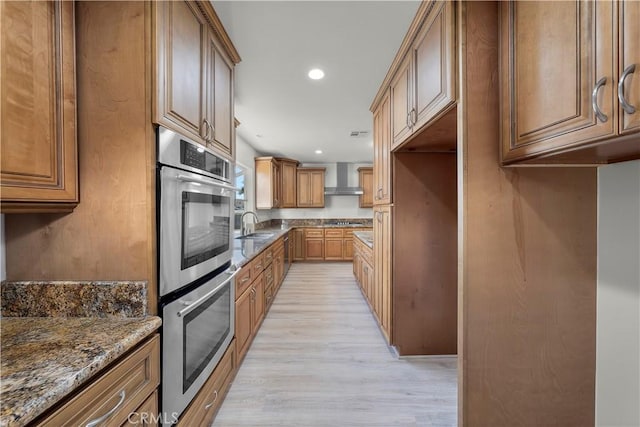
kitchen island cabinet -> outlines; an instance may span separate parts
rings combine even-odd
[[[0,62],[2,66],[0,81],[2,119],[0,123],[1,177],[1,209],[3,213],[34,212],[71,212],[79,201],[76,114],[75,17],[73,1],[31,2],[4,2],[0,3],[0,19],[2,28]]]

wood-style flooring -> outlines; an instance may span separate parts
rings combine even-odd
[[[390,352],[353,275],[351,263],[294,263],[245,358],[213,425],[217,427],[310,426],[454,426],[457,422],[457,384],[456,361],[454,357],[397,359]]]

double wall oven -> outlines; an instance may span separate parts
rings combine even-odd
[[[167,423],[177,418],[189,404],[211,373],[228,347],[234,335],[234,277],[237,272],[231,261],[233,250],[233,222],[235,189],[232,185],[234,166],[230,161],[219,156],[196,143],[170,130],[160,127],[158,133],[158,240],[159,244],[158,275],[161,314],[163,318],[162,337],[162,412]]]

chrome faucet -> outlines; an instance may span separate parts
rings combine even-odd
[[[247,235],[248,227],[245,226],[245,224],[244,219],[247,214],[249,214],[253,215],[254,219],[254,224],[258,223],[260,221],[256,213],[252,211],[246,211],[242,214],[241,218],[242,232],[241,230],[242,236],[243,236]]]

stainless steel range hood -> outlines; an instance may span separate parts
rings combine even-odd
[[[341,162],[337,162],[337,187],[325,187],[324,195],[329,196],[335,196],[358,195],[362,195],[364,190],[360,187],[349,187],[348,182],[348,171],[349,163]]]

